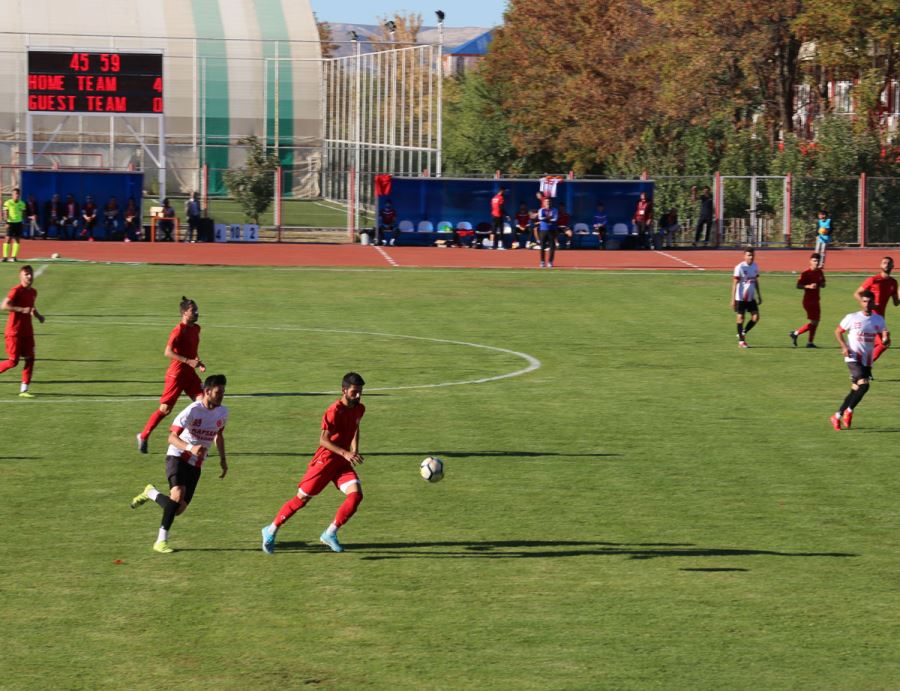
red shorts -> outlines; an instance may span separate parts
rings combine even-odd
[[[24,337],[12,335],[6,335],[6,349],[10,360],[29,359],[34,359],[34,337]]]
[[[184,392],[193,402],[202,392],[202,383],[194,370],[189,370],[176,376],[167,375],[165,381],[165,385],[163,393],[160,399],[160,403],[172,407],[176,404],[181,393]]]
[[[319,494],[329,483],[333,483],[340,490],[342,486],[354,481],[358,483],[360,479],[350,463],[342,458],[311,460],[304,476],[298,484],[299,489],[306,495],[311,497]]]
[[[820,302],[816,301],[817,302],[804,302],[803,305],[807,315],[807,318],[811,321],[819,321],[821,316]]]

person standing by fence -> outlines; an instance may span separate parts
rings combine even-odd
[[[695,227],[694,246],[698,245],[702,234],[704,245],[708,245],[710,232],[714,217],[714,205],[712,195],[709,187],[704,187],[698,200],[696,194],[696,187],[691,188],[693,201],[699,201],[699,216]]]
[[[818,217],[816,225],[816,232],[815,253],[821,257],[820,265],[824,268],[825,262],[825,258],[827,246],[831,239],[831,219],[824,209],[818,212]]]

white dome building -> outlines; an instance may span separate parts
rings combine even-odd
[[[221,172],[242,164],[244,153],[234,145],[242,136],[255,135],[277,151],[286,172],[285,189],[303,196],[317,196],[319,163],[322,149],[322,91],[320,43],[309,0],[170,0],[154,3],[126,0],[28,0],[2,0],[4,58],[0,64],[0,165],[25,165],[28,140],[32,140],[33,164],[124,169],[131,165],[145,172],[145,186],[157,191],[160,134],[165,139],[165,185],[172,194],[199,188],[201,166],[208,165],[210,192],[222,191]],[[67,113],[28,113],[28,50],[163,53],[164,123],[155,115],[110,115]]]

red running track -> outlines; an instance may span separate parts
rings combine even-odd
[[[53,253],[60,253],[61,259],[103,262],[214,265],[389,268],[393,267],[448,268],[538,269],[539,253],[535,250],[475,250],[467,248],[403,247],[380,247],[343,244],[244,244],[214,243],[206,244],[81,242],[77,241],[31,241],[25,240],[19,254],[19,262],[48,259]],[[682,250],[634,251],[570,250],[557,252],[554,270],[640,270],[729,271],[744,258],[741,250]],[[880,258],[893,250],[883,249],[836,249],[828,252],[826,268],[830,271],[873,273],[878,272]],[[810,249],[760,250],[757,254],[757,261],[763,271],[799,271],[807,268]]]

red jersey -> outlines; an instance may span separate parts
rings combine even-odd
[[[352,408],[343,404],[342,400],[338,399],[325,412],[322,419],[321,430],[328,430],[328,437],[331,442],[344,449],[350,449],[351,444],[358,431],[360,421],[365,412],[365,407],[361,402]],[[330,450],[319,446],[312,460],[332,460],[341,458]]]
[[[571,218],[570,214],[566,211],[561,210],[558,214],[557,222],[560,227],[564,227],[568,228],[570,226]]]
[[[633,219],[636,222],[649,222],[652,218],[652,202],[649,200],[639,200],[636,209]]]
[[[19,312],[10,312],[5,331],[5,336],[17,338],[33,338],[32,315]],[[8,293],[9,305],[17,307],[34,307],[37,295],[36,289],[29,287],[25,287],[20,284],[12,288]]]
[[[381,212],[381,216],[382,224],[391,226],[395,223],[396,217],[396,212],[394,208],[384,208]]]
[[[867,279],[861,286],[861,290],[869,290],[874,294],[875,300],[872,311],[882,316],[885,316],[885,309],[892,297],[898,297],[898,282],[892,277],[882,277],[880,273]]]
[[[815,283],[818,286],[814,289],[804,289],[803,303],[818,302],[820,298],[820,288],[825,286],[825,279],[824,272],[820,269],[808,269],[802,272],[797,282],[797,287],[802,288],[807,285]]]
[[[505,201],[504,196],[501,191],[492,197],[491,202],[491,214],[493,218],[501,218],[504,214],[503,208]]]
[[[179,323],[172,331],[166,346],[179,355],[188,359],[197,359],[200,336],[200,326],[196,324],[187,324]],[[186,364],[176,360],[172,360],[166,374],[176,376],[186,371],[193,371],[193,368]]]
[[[522,229],[526,229],[529,225],[531,218],[531,214],[527,211],[522,212],[518,212],[516,215],[516,220],[517,228]]]

